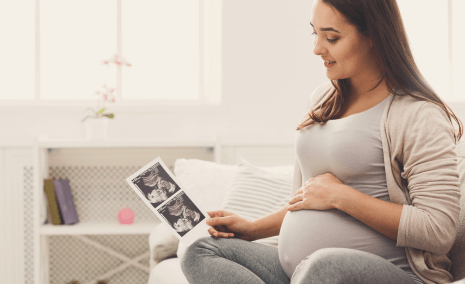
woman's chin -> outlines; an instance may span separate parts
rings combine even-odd
[[[327,69],[326,72],[326,77],[330,80],[334,80],[332,81],[339,80],[348,79],[351,77],[346,75],[345,76],[337,73],[333,70]]]
[[[330,80],[336,80],[343,79],[339,76],[338,76],[329,70],[326,70],[326,77]]]

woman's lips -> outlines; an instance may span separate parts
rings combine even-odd
[[[336,62],[337,61],[333,61],[325,60],[324,63],[325,67],[328,68],[332,67]]]

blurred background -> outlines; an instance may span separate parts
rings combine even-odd
[[[105,84],[114,88],[115,103],[107,103],[107,111],[115,115],[108,127],[107,138],[168,138],[203,137],[217,133],[223,141],[233,143],[240,141],[293,141],[297,124],[302,116],[310,93],[326,79],[321,59],[313,54],[310,15],[313,0],[200,1],[184,0],[171,1],[127,0],[70,1],[66,0],[20,0],[0,2],[0,34],[3,43],[0,48],[0,143],[15,144],[29,144],[35,136],[43,135],[53,138],[80,139],[86,136],[85,123],[81,122],[88,108],[97,108],[98,96],[94,93]],[[414,55],[423,74],[440,96],[444,97],[461,120],[465,119],[464,92],[459,83],[465,75],[465,41],[463,35],[465,20],[461,15],[465,8],[465,0],[398,0]],[[132,66],[118,65],[111,62],[116,54]],[[104,60],[111,60],[106,66]]]
[[[313,39],[310,18],[313,0],[69,0],[0,0],[0,256],[1,283],[67,283],[76,278],[87,284],[109,270],[113,273],[109,283],[147,283],[149,267],[147,237],[157,219],[140,201],[123,179],[157,156],[161,156],[172,171],[177,158],[197,159],[235,165],[241,157],[258,166],[293,165],[296,128],[304,114],[309,96],[317,86],[327,81],[322,59],[313,54]],[[465,91],[460,83],[465,77],[465,0],[397,0],[415,59],[424,77],[461,120],[465,123]],[[46,225],[38,216],[47,210],[40,196],[45,177],[70,179],[80,223],[71,227]],[[115,251],[132,259],[140,259],[140,263],[119,275],[120,261],[98,252],[88,243],[106,246],[115,256]],[[136,221],[148,221],[146,225],[122,229],[116,221],[117,210],[128,205],[136,212]],[[45,142],[34,148],[36,137]],[[85,239],[74,235],[93,235]],[[103,207],[101,200],[110,200]]]

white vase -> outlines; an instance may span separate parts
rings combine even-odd
[[[100,117],[102,118],[89,118],[85,120],[86,128],[86,135],[87,139],[92,140],[98,140],[105,139],[107,134],[107,130],[110,119],[105,117]]]

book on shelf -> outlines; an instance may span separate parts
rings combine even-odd
[[[62,224],[62,221],[58,207],[58,206],[55,193],[54,184],[52,179],[45,179],[44,182],[44,189],[46,197],[47,197],[48,211],[50,218],[49,222],[50,222],[54,225],[58,225]]]
[[[53,182],[54,187],[58,206],[63,223],[68,225],[78,223],[79,221],[75,205],[73,196],[70,189],[69,180],[65,179],[54,179]]]

